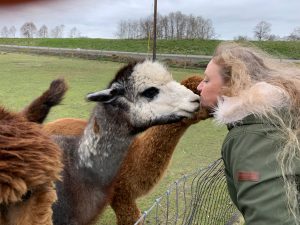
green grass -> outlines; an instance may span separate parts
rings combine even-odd
[[[135,52],[148,52],[148,40],[107,39],[77,38],[72,39],[68,38],[59,39],[39,38],[30,39],[22,38],[0,38],[0,44],[8,44],[32,46],[54,47],[71,48],[93,49]],[[212,55],[216,46],[222,41],[216,40],[157,40],[157,53],[183,54],[204,55]],[[251,41],[250,43],[278,57],[287,58],[300,59],[300,41]]]
[[[73,58],[66,58],[28,55],[22,54],[8,54],[0,54],[0,80],[1,84],[0,97],[0,103],[10,109],[17,111],[21,109],[44,91],[49,85],[52,80],[60,76],[64,77],[68,82],[70,87],[62,105],[55,107],[51,112],[48,118],[48,121],[66,117],[88,118],[91,109],[94,104],[85,102],[84,98],[87,93],[104,88],[122,64],[113,62],[85,60]],[[151,206],[156,197],[162,195],[170,184],[183,175],[191,172],[200,167],[204,167],[214,160],[220,157],[220,147],[226,132],[226,128],[213,125],[211,121],[207,120],[192,126],[182,138],[175,151],[171,165],[166,172],[165,176],[150,194],[142,198],[138,201],[139,207],[144,210]],[[186,78],[188,75],[203,72],[198,70],[189,70],[170,68],[176,81]],[[108,207],[98,224],[110,225],[115,223],[115,218],[112,210]]]

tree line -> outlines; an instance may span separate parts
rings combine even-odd
[[[158,14],[157,19],[157,38],[160,39],[212,39],[216,37],[216,34],[211,20],[203,18],[202,16],[186,15],[179,11],[175,12],[172,12],[165,16]],[[145,39],[151,37],[153,33],[153,17],[149,16],[138,20],[121,20],[118,25],[118,29],[116,35],[118,38],[127,39]]]
[[[55,28],[49,29],[46,25],[42,25],[39,29],[33,22],[26,22],[19,29],[21,38],[22,37],[29,38],[36,38],[34,37],[41,38],[60,38],[64,37],[65,30],[65,26],[64,25],[60,25],[53,27]],[[11,26],[9,29],[6,25],[1,29],[0,33],[1,37],[6,38],[15,38],[17,33],[17,30],[15,26]],[[69,31],[67,35],[68,37],[73,38],[81,37],[81,34],[79,30],[75,27],[74,27],[69,30]]]
[[[217,37],[211,19],[206,19],[200,16],[186,15],[178,11],[176,12],[172,12],[165,16],[158,15],[157,24],[157,39],[214,39]],[[65,25],[58,25],[51,29],[44,25],[39,28],[32,22],[26,22],[20,27],[19,31],[21,37],[30,38],[61,38],[66,37],[75,38],[82,37],[80,31],[75,27],[71,28],[67,33]],[[118,29],[116,35],[118,38],[125,39],[145,39],[152,38],[153,32],[153,19],[152,15],[138,20],[121,20],[118,25]],[[267,40],[287,40],[296,41],[300,40],[300,26],[295,28],[289,35],[282,37],[271,33],[272,24],[265,21],[260,21],[253,29],[254,38],[260,41]],[[0,36],[4,38],[16,38],[17,30],[15,26],[8,27],[4,26],[0,31]],[[241,35],[234,37],[235,40],[251,40],[253,38]]]

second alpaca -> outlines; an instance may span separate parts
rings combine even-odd
[[[163,175],[169,164],[173,153],[178,142],[188,128],[193,124],[209,117],[207,111],[200,111],[195,117],[178,122],[173,124],[161,125],[150,128],[135,138],[133,142],[129,148],[128,153],[122,165],[113,187],[112,197],[110,203],[116,214],[119,225],[127,225],[134,224],[138,219],[140,215],[140,211],[137,206],[136,202],[137,198],[144,196],[156,185]],[[64,118],[49,123],[44,126],[45,130],[52,134],[77,135],[81,135],[87,123],[85,120],[70,118]],[[203,79],[198,76],[193,76],[180,82],[195,93],[198,93],[197,86]]]

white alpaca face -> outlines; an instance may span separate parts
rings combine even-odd
[[[122,107],[124,110],[125,117],[129,119],[133,127],[144,128],[154,125],[176,122],[183,118],[191,117],[199,108],[199,96],[195,94],[190,90],[173,80],[171,75],[164,66],[156,62],[145,61],[145,62],[136,65],[129,70],[126,71],[127,76],[119,77],[119,79],[115,79],[111,85],[111,88],[100,92],[106,94],[105,102],[108,104],[113,104],[117,107]],[[96,93],[89,96],[91,97],[95,96],[98,94]]]
[[[130,117],[132,122],[137,124],[137,126],[142,126],[151,121],[152,124],[161,124],[178,121],[182,118],[191,117],[195,111],[197,111],[199,107],[199,96],[196,95],[191,91],[182,85],[174,81],[171,75],[165,67],[158,63],[154,63],[149,61],[144,62],[144,63],[136,65],[130,78],[135,87],[132,94],[135,96],[131,100]]]

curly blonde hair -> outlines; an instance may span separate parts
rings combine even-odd
[[[299,142],[300,138],[300,67],[294,64],[280,61],[282,60],[273,58],[264,52],[248,44],[244,44],[230,43],[226,42],[219,45],[215,51],[213,60],[216,64],[220,65],[222,69],[221,73],[224,79],[225,85],[221,93],[226,96],[238,96],[241,92],[250,88],[256,83],[261,81],[269,83],[282,89],[287,94],[287,105],[283,109],[269,108],[258,115],[270,123],[278,127],[281,134],[282,141],[282,145],[277,157],[278,162],[280,166],[287,196],[287,201],[289,209],[298,224],[300,224],[300,216],[299,209],[297,184],[296,179],[297,177],[295,173],[296,168],[300,162],[300,146]]]

